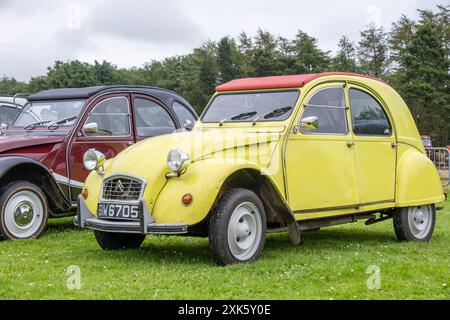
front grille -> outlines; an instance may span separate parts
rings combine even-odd
[[[104,181],[103,186],[103,193],[102,197],[104,200],[127,201],[138,201],[141,197],[144,187],[144,183],[140,180],[136,178],[123,176],[116,176],[108,178]]]

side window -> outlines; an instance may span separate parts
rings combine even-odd
[[[128,136],[131,134],[130,123],[130,117],[128,99],[124,97],[117,97],[115,98],[107,99],[99,103],[92,111],[85,124],[96,123],[98,127],[98,132],[94,133],[85,133],[89,136]]]
[[[191,112],[191,111],[187,109],[187,107],[178,102],[174,102],[173,105],[173,109],[179,120],[182,125],[186,124],[186,120],[190,120],[193,125],[196,121],[196,120],[194,116]]]
[[[176,126],[173,120],[168,112],[160,105],[153,101],[145,99],[137,98],[134,100],[135,110],[136,127],[137,135],[141,137],[150,137],[170,133],[176,130]]]
[[[15,108],[7,105],[0,105],[0,123],[11,124],[13,122],[19,111]]]
[[[392,133],[392,128],[386,115],[381,105],[369,94],[363,91],[351,88],[349,93],[353,126],[353,130],[356,135],[386,136],[390,136]]]
[[[339,87],[333,87],[320,90],[313,96],[305,106],[304,112],[301,119],[312,117],[318,117],[318,129],[309,129],[301,128],[301,132],[308,133],[333,134],[347,134],[348,132],[346,113],[345,92],[343,88]]]

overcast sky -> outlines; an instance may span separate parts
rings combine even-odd
[[[242,30],[253,35],[259,27],[286,38],[293,38],[299,29],[319,39],[320,48],[327,50],[335,50],[338,39],[344,34],[357,42],[360,30],[369,22],[374,22],[387,28],[403,14],[416,18],[416,8],[434,9],[437,4],[447,4],[449,0],[315,0],[311,1],[293,0],[228,0],[224,1],[206,0],[76,0],[0,0],[0,76],[4,75],[21,80],[46,73],[46,68],[56,60],[78,59],[89,62],[107,60],[121,67],[140,66],[147,61],[187,53],[208,39],[217,40],[226,35],[237,36]]]

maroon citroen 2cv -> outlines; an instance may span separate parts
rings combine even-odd
[[[48,90],[29,96],[28,101],[5,134],[0,137],[0,238],[11,239],[37,238],[44,230],[49,217],[60,217],[76,214],[76,198],[82,190],[83,183],[88,174],[83,164],[83,154],[93,147],[110,158],[136,142],[150,137],[170,133],[179,129],[189,129],[197,119],[195,111],[184,98],[170,91],[152,87],[130,86],[106,86],[85,88]]]

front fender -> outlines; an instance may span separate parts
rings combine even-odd
[[[30,158],[18,156],[2,156],[4,157],[0,157],[0,178],[1,178],[9,171],[13,168],[19,165],[24,164],[30,164],[38,166],[42,168],[46,171],[48,172],[48,170],[46,167],[42,166],[42,164]]]
[[[432,204],[442,202],[445,198],[439,175],[434,164],[426,155],[415,148],[408,145],[399,145],[399,151],[397,173],[396,202],[396,207],[405,207]]]
[[[214,161],[214,159],[199,162],[191,165],[185,174],[177,178],[172,178],[167,181],[156,200],[152,214],[157,223],[185,223],[192,226],[201,222],[207,217],[214,203],[225,180],[233,173],[241,169],[252,169],[260,171],[263,170],[254,163],[246,162],[229,164],[225,163],[221,164]],[[182,197],[189,192],[193,197],[193,203],[187,207],[182,202]]]
[[[24,180],[32,182],[41,187],[47,196],[51,210],[55,213],[66,212],[70,210],[71,206],[52,174],[46,167],[39,162],[28,157],[16,156],[5,156],[0,158],[0,188],[13,181]]]

